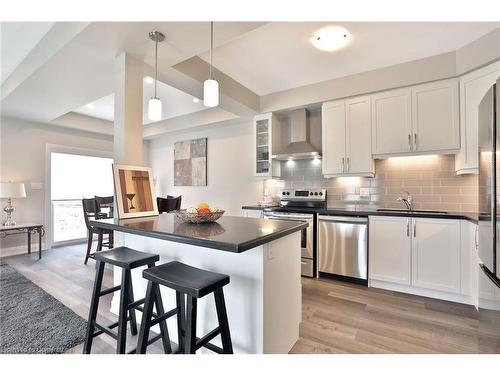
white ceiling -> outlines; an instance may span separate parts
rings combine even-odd
[[[162,100],[162,117],[161,121],[172,118],[207,109],[201,100],[197,103],[192,102],[195,97],[175,88],[158,81],[157,96]],[[110,94],[97,100],[80,107],[73,111],[77,113],[110,121],[114,121],[114,94]],[[153,122],[147,118],[148,100],[154,96],[154,83],[145,79],[143,85],[143,124],[149,124]]]
[[[263,95],[300,86],[380,68],[455,50],[499,27],[500,23],[384,23],[252,22],[216,22],[215,27],[215,47],[214,64],[221,71],[259,95]],[[202,95],[202,82],[171,67],[196,55],[208,60],[209,22],[92,22],[79,28],[42,64],[21,79],[16,79],[16,84],[2,100],[2,114],[43,122],[48,122],[74,111],[110,121],[113,117],[113,76],[116,56],[125,51],[140,61],[144,61],[144,74],[150,74],[154,59],[154,43],[147,37],[150,31],[157,30],[166,34],[166,40],[159,45],[159,78],[169,85],[160,84],[160,93],[164,106],[164,119],[178,118],[205,109],[201,103],[192,103],[192,95]],[[29,45],[34,46],[37,40],[60,39],[56,32],[45,33],[51,24],[26,23],[2,28],[7,33],[2,35],[2,72],[6,65],[12,71],[24,57],[28,61],[37,57],[29,54]],[[310,40],[314,32],[322,27],[334,24],[344,26],[352,36],[352,42],[343,49],[332,52],[319,51],[313,47]],[[224,92],[221,96],[221,108],[238,116],[250,116],[247,108],[229,95],[224,103]],[[15,42],[21,30],[31,30],[27,43]],[[149,100],[151,87],[146,86],[143,101]],[[53,28],[63,25],[58,22]]]
[[[216,48],[214,55],[214,65],[219,69],[259,95],[263,95],[326,80],[372,70],[456,50],[500,26],[500,22],[494,23],[464,22],[457,23],[441,22],[437,23],[423,22],[414,23],[368,22],[335,23],[303,22],[271,22],[247,33],[236,39]],[[316,30],[328,25],[339,25],[344,27],[351,33],[352,41],[343,49],[332,52],[318,51],[311,43],[311,38]],[[200,56],[208,62],[208,52]],[[217,24],[215,30],[215,38],[217,41]]]
[[[54,24],[54,22],[2,22],[0,25],[0,35],[1,61],[0,82],[4,82],[5,80],[38,42],[39,42]]]
[[[147,35],[151,31],[157,30],[166,34],[166,40],[159,44],[158,58],[159,78],[165,70],[171,75],[175,73],[170,66],[202,53],[209,47],[209,22],[93,22],[77,35],[45,64],[19,84],[12,93],[2,100],[2,111],[4,115],[44,122],[49,122],[80,107],[113,93],[114,58],[124,51],[150,66],[154,64],[154,44]],[[227,42],[263,24],[262,22],[224,22],[219,27],[219,38],[216,44]],[[173,79],[179,82],[185,77],[179,72]],[[201,82],[195,88],[201,92]]]

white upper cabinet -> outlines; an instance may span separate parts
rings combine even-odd
[[[416,86],[412,88],[412,107],[413,149],[414,152],[456,151],[460,149],[459,110],[458,81],[453,79]]]
[[[407,153],[412,151],[411,135],[412,131],[411,124],[411,90],[408,88],[387,91],[372,95],[371,99],[372,105],[372,151],[374,155],[395,154]]]
[[[346,115],[346,170],[349,175],[364,176],[373,176],[374,172],[374,163],[372,158],[371,145],[371,101],[369,95],[351,99],[345,101]]]
[[[388,91],[372,95],[372,147],[374,157],[382,158],[387,156],[437,153],[451,153],[458,152],[460,148],[459,113],[458,86],[457,80],[451,79],[407,88]]]
[[[461,250],[460,221],[456,220],[421,218],[414,218],[412,232],[412,286],[454,293],[460,293],[461,289],[461,273],[460,250]]]
[[[345,109],[344,100],[325,103],[322,106],[322,150],[323,156],[322,167],[324,175],[339,175],[345,172],[345,153],[346,149],[345,144],[345,126],[346,122],[345,115]]]
[[[455,169],[457,174],[478,173],[478,107],[480,102],[488,90],[496,81],[500,76],[500,61],[480,69],[467,74],[461,77],[459,82],[460,88],[460,118],[461,140],[461,148],[460,153],[455,156]]]
[[[323,173],[326,177],[345,176],[373,176],[374,172],[374,168],[371,153],[371,119],[370,96],[361,97],[324,103],[322,107],[322,121],[323,163],[322,162]]]
[[[272,159],[273,152],[277,152],[281,146],[280,132],[279,125],[279,121],[277,117],[271,113],[258,115],[254,119],[254,173],[256,177],[280,177],[280,162]]]

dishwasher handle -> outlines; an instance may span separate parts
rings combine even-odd
[[[368,222],[368,218],[366,217],[360,217],[340,216],[321,215],[318,217],[319,221],[330,222],[350,223],[355,224],[367,224]]]

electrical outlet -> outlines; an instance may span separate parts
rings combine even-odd
[[[359,193],[360,197],[369,197],[370,193],[369,188],[360,188]]]
[[[43,190],[44,188],[44,184],[41,182],[32,182],[31,185],[31,189],[34,190]]]

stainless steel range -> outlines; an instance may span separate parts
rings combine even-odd
[[[280,207],[267,209],[264,212],[264,218],[268,219],[308,221],[309,226],[301,232],[301,272],[302,276],[315,277],[317,272],[316,266],[317,252],[317,214],[318,210],[326,208],[326,190],[322,189],[304,190],[289,189],[281,191],[281,202]]]

